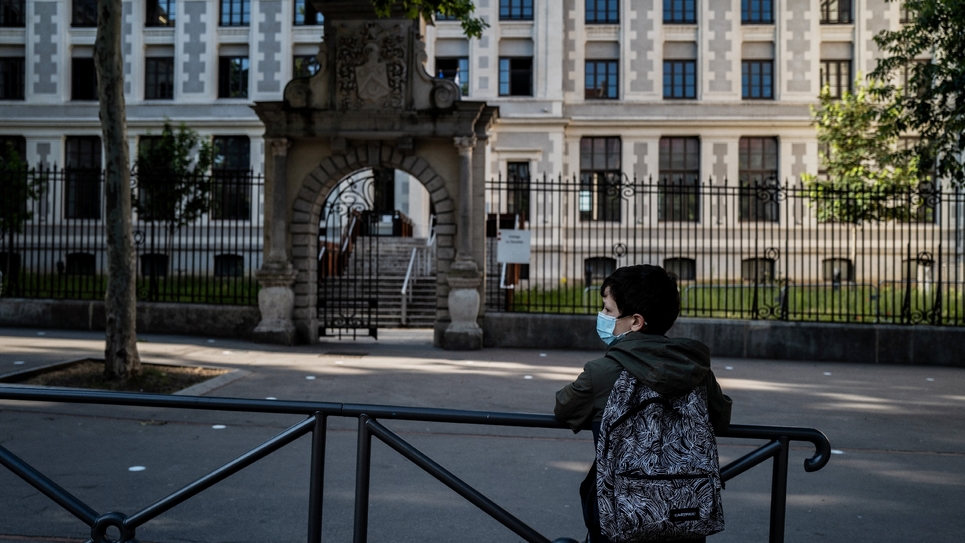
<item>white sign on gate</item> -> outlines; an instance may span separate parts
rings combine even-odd
[[[531,232],[525,230],[499,229],[497,236],[497,262],[508,264],[529,264],[530,260],[531,244]]]

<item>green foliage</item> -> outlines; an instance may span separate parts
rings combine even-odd
[[[827,87],[822,90],[819,107],[811,109],[822,149],[820,158],[826,169],[826,178],[806,173],[802,179],[816,207],[819,220],[844,222],[856,224],[868,220],[908,219],[914,211],[906,196],[917,188],[921,180],[918,157],[896,153],[899,133],[892,126],[896,120],[893,111],[883,107],[875,94],[882,86],[876,82],[865,84],[860,75],[855,81],[855,91],[843,94],[840,100],[832,98]]]
[[[472,0],[372,0],[377,16],[384,17],[389,15],[393,6],[400,3],[403,10],[407,16],[413,19],[420,16],[430,22],[434,14],[439,13],[453,17],[460,21],[464,32],[467,37],[481,38],[483,32],[489,25],[481,18],[472,17],[476,7]]]
[[[22,232],[24,223],[32,219],[33,215],[28,202],[39,198],[43,192],[45,181],[44,176],[29,170],[26,164],[21,158],[12,145],[8,143],[5,148],[0,149],[0,237]]]
[[[167,221],[170,230],[174,231],[197,219],[208,209],[210,185],[208,173],[212,163],[212,145],[182,123],[176,131],[166,122],[159,137],[146,140],[139,150],[135,164],[136,178],[132,201],[142,221]]]
[[[898,153],[902,157],[920,156],[922,171],[934,171],[938,178],[947,179],[959,186],[965,185],[965,0],[902,0],[909,14],[909,21],[898,30],[881,32],[874,39],[885,54],[871,75],[874,79],[890,82],[875,91],[880,99],[887,102],[884,114],[894,118],[894,122],[884,127],[891,135],[914,134],[920,138],[915,147]],[[900,86],[906,68],[909,72],[907,89]],[[931,58],[930,62],[921,62],[922,58]]]

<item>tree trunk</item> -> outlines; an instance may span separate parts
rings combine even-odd
[[[122,0],[97,0],[98,21],[94,52],[98,83],[99,109],[106,161],[104,177],[105,182],[108,276],[105,302],[106,324],[105,375],[109,378],[125,378],[140,373],[141,366],[136,344],[136,307],[135,262],[132,229],[132,212],[129,155],[126,130],[126,113],[121,42]]]

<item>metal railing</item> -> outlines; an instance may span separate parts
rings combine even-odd
[[[338,403],[179,396],[92,391],[69,391],[20,387],[0,387],[0,400],[11,400],[261,413],[303,415],[307,418],[206,475],[132,514],[116,512],[99,513],[5,447],[0,446],[0,463],[91,528],[89,543],[108,542],[107,531],[112,528],[120,533],[118,542],[135,541],[137,529],[174,507],[309,433],[312,437],[307,542],[322,542],[323,500],[327,422],[329,417],[349,417],[358,419],[358,438],[355,491],[354,543],[367,542],[371,459],[371,438],[375,437],[438,480],[529,543],[550,543],[550,539],[542,535],[437,463],[380,423],[378,419],[535,428],[559,429],[567,427],[549,415],[455,410]],[[804,470],[811,473],[824,467],[830,459],[830,444],[825,434],[813,429],[764,426],[733,425],[718,438],[763,439],[768,443],[721,468],[721,479],[726,481],[769,459],[773,459],[769,542],[784,542],[789,445],[792,440],[814,444],[815,453],[804,461]],[[573,540],[559,537],[555,542],[562,543]]]
[[[262,265],[264,178],[246,170],[216,170],[213,174],[194,176],[184,182],[195,186],[194,192],[187,196],[159,189],[156,181],[139,188],[137,172],[132,172],[132,190],[144,207],[143,213],[134,212],[132,225],[137,272],[137,300],[158,302],[257,305],[258,284],[255,273]],[[99,170],[41,168],[5,173],[0,188],[0,269],[6,278],[3,296],[11,297],[87,300],[103,300],[106,292],[107,251],[103,173]]]
[[[581,176],[488,181],[486,189],[487,221],[486,305],[490,311],[566,314],[592,314],[598,311],[600,299],[589,296],[616,267],[637,264],[659,264],[678,275],[681,292],[690,291],[680,316],[824,322],[965,325],[965,191],[926,183],[907,189],[818,190],[798,182],[710,180],[653,178],[639,179],[608,171],[606,176],[586,172]],[[505,266],[498,261],[496,237],[500,228],[530,231],[530,263]],[[786,291],[785,307],[765,299],[775,287]],[[846,285],[882,285],[878,291],[862,290],[857,300]]]
[[[410,287],[410,280],[414,277],[426,277],[430,276],[433,268],[432,266],[435,255],[435,240],[436,236],[435,227],[435,215],[430,215],[429,224],[430,232],[424,247],[414,247],[411,254],[406,273],[400,293],[401,295],[401,323],[403,326],[407,324],[407,319],[408,305],[412,300],[414,289]]]

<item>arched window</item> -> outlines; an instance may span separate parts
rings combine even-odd
[[[695,259],[681,257],[667,258],[663,262],[663,266],[667,271],[676,275],[679,280],[686,280],[691,281],[696,279],[696,263]]]
[[[214,256],[215,262],[215,277],[242,277],[244,274],[244,260],[241,255],[229,254],[223,254]]]
[[[605,278],[614,272],[616,268],[616,259],[608,257],[591,257],[584,260],[584,277],[586,286],[601,284]]]
[[[854,266],[850,259],[842,258],[829,258],[822,261],[822,273],[824,281],[831,281],[836,283],[845,282],[852,282],[855,280],[854,273]]]
[[[775,260],[770,258],[750,258],[742,260],[741,267],[741,274],[742,280],[757,284],[772,283],[775,277]]]
[[[167,277],[169,257],[168,254],[150,253],[141,255],[140,254],[141,276],[146,277]]]
[[[66,263],[65,270],[68,275],[95,275],[96,271],[96,264],[95,255],[90,253],[71,253],[66,255],[65,259]]]

